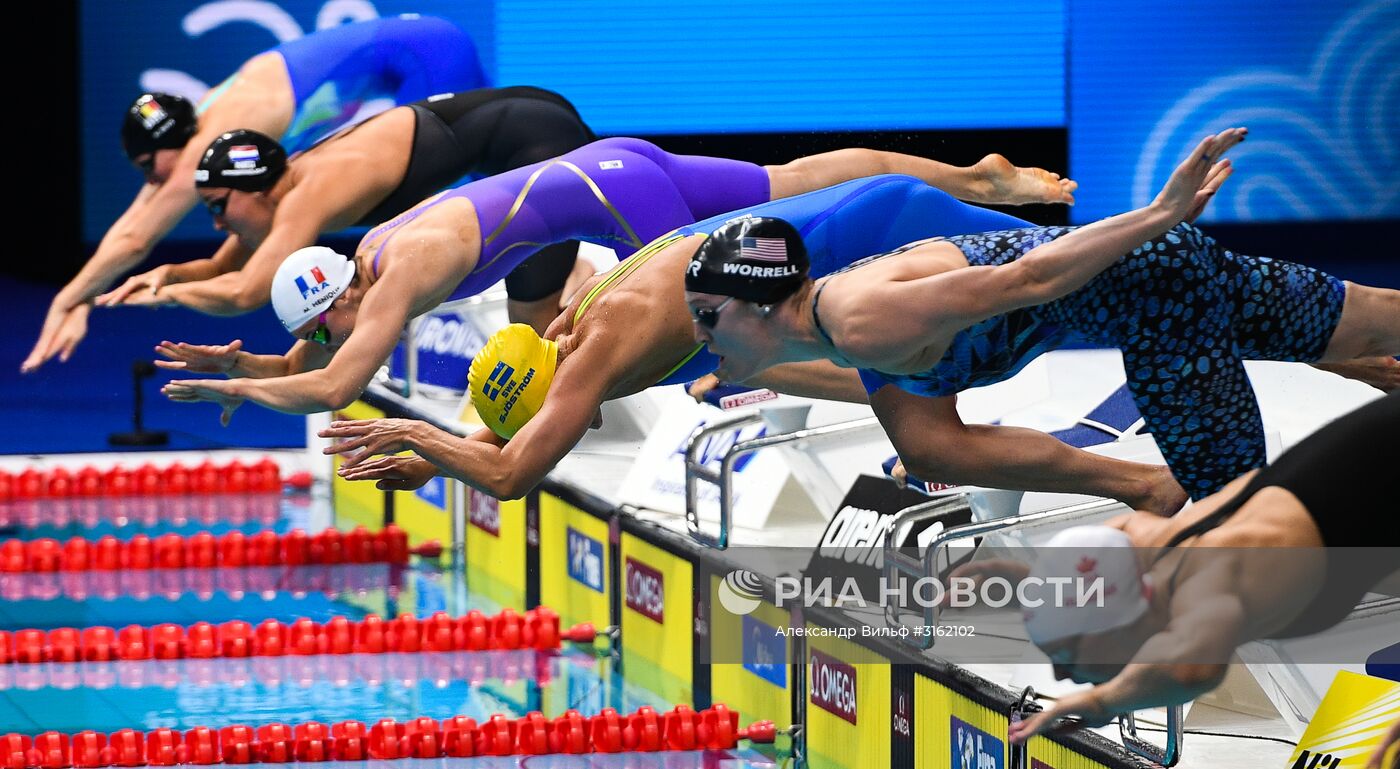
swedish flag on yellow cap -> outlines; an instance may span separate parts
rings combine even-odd
[[[474,358],[470,367],[468,384],[471,400],[485,424],[502,437],[509,439],[540,410],[554,375],[557,363],[557,345],[554,341],[542,339],[530,325],[516,323],[496,331]]]

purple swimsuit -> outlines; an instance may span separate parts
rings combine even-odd
[[[467,197],[476,209],[482,235],[482,253],[475,268],[451,294],[449,301],[482,293],[543,246],[570,240],[584,240],[614,249],[624,259],[650,241],[684,225],[770,200],[769,180],[765,168],[745,162],[708,157],[668,154],[649,142],[627,138],[613,138],[594,142],[557,158],[478,180],[448,191],[429,204],[416,207],[370,232],[367,239],[397,228],[451,197]],[[373,268],[377,275],[379,256],[396,233],[391,231],[376,251]]]

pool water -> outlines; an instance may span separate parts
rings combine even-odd
[[[483,722],[496,712],[515,718],[537,709],[550,719],[574,708],[587,717],[611,706],[624,715],[645,704],[663,712],[676,705],[627,680],[617,660],[604,651],[567,646],[561,651],[438,652],[25,664],[0,665],[0,733],[139,730],[355,720],[371,724],[384,717],[404,721],[424,715],[439,720],[462,714]],[[457,617],[475,608],[492,611],[494,605],[471,594],[464,572],[431,565],[347,564],[343,565],[0,574],[0,630],[73,628],[244,620],[254,625],[271,618],[288,624],[303,616],[321,623],[336,615],[355,621],[373,612],[387,619],[406,613],[423,617],[440,610]],[[319,530],[332,519],[323,502],[303,495],[221,495],[202,498],[46,500],[0,503],[0,538],[19,539],[149,535],[203,531]],[[774,766],[772,759],[748,747],[737,751],[433,760],[475,766],[569,767],[574,766]],[[421,760],[403,759],[404,766],[423,765]]]

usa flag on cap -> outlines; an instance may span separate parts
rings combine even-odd
[[[294,282],[304,299],[309,297],[328,285],[328,281],[319,267],[314,267],[306,274],[296,277]]]
[[[786,243],[782,238],[746,237],[740,239],[740,258],[754,261],[783,263],[787,262]]]

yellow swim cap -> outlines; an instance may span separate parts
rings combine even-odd
[[[541,409],[557,366],[557,343],[540,337],[530,325],[516,323],[494,333],[470,364],[468,384],[471,400],[485,424],[502,437],[509,439]]]

